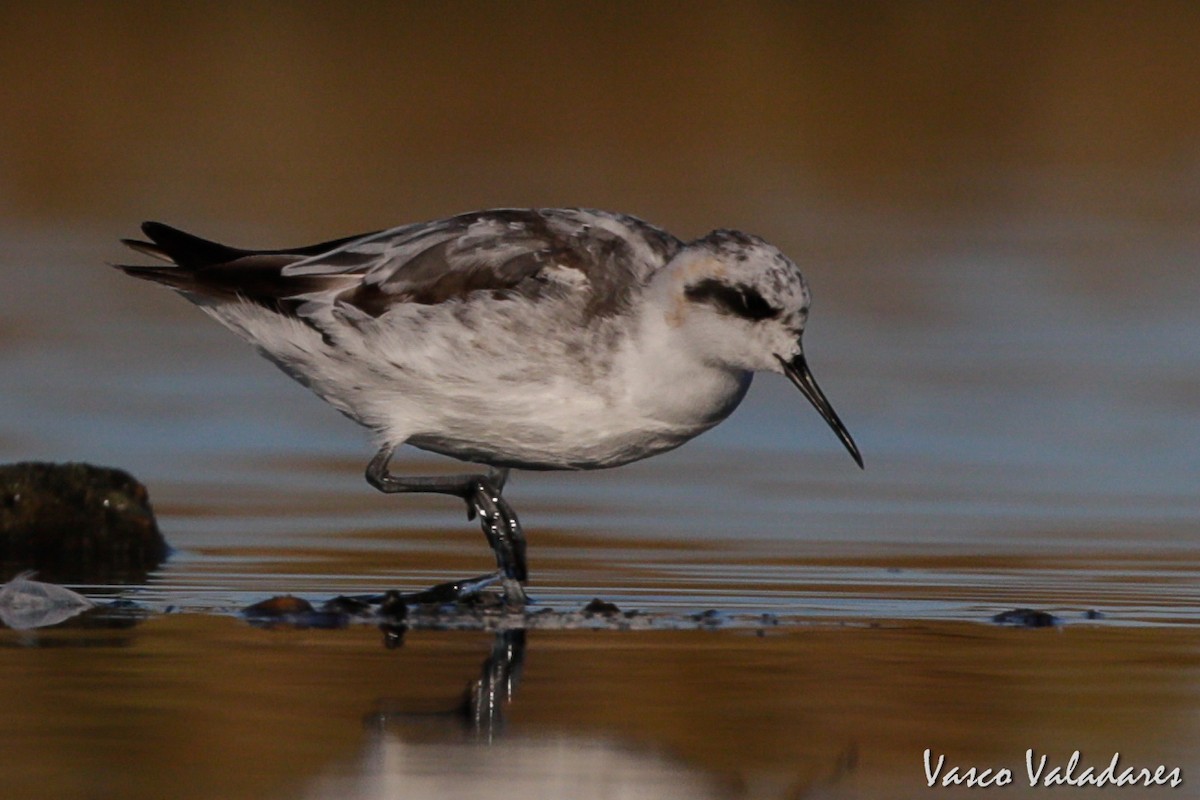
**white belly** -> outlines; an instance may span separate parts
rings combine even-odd
[[[638,404],[620,400],[614,402],[593,391],[510,393],[465,404],[476,411],[463,415],[458,408],[443,405],[430,430],[408,436],[407,442],[417,447],[472,462],[529,469],[591,469],[618,466],[672,449],[719,423],[739,404],[749,385],[751,373],[745,373],[742,380],[723,382],[717,397],[686,396],[683,392]]]
[[[406,444],[472,462],[530,469],[589,469],[616,466],[670,450],[720,422],[741,402],[751,382],[751,372],[718,368],[698,360],[684,347],[639,348],[627,336],[629,321],[614,321],[585,330],[563,328],[557,320],[537,320],[534,307],[522,326],[512,322],[464,327],[453,323],[449,309],[417,308],[382,320],[376,330],[345,337],[334,346],[301,322],[279,318],[247,302],[204,309],[259,347],[275,363],[348,416],[374,430],[383,444]],[[557,330],[559,335],[537,339],[543,330]]]

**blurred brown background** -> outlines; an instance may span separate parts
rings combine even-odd
[[[276,591],[311,596],[423,585],[484,569],[478,531],[445,503],[398,505],[361,482],[367,447],[350,425],[178,298],[104,268],[143,219],[158,219],[240,246],[291,246],[487,206],[586,205],[634,213],[688,238],[725,225],[762,234],[794,257],[814,285],[813,368],[862,447],[869,467],[862,475],[785,380],[761,380],[737,415],[696,444],[647,463],[585,476],[522,476],[518,491],[541,591],[580,607],[596,592],[622,606],[780,608],[853,623],[757,637],[537,638],[514,716],[518,732],[600,735],[683,756],[706,773],[746,781],[824,771],[848,740],[861,747],[860,781],[919,786],[924,747],[1017,767],[1025,747],[1084,750],[1091,764],[1119,749],[1135,764],[1195,763],[1197,574],[1200,234],[1200,2],[842,2],[766,3],[0,2],[0,454],[6,459],[88,460],[125,467],[147,482],[176,556],[140,600],[221,613]],[[22,689],[0,725],[0,795],[82,797],[253,796],[324,773],[370,743],[363,721],[381,696],[429,694],[426,674],[461,682],[478,674],[488,641],[445,638],[384,652],[372,631],[265,633],[194,612],[154,621],[108,645],[0,649],[0,679]],[[1070,615],[1066,630],[1033,632],[981,628],[992,613],[1020,605]],[[1110,621],[1085,629],[1084,609],[1101,609]]]
[[[141,217],[161,217],[219,235],[292,243],[487,206],[576,204],[623,209],[693,236],[720,224],[746,227],[791,246],[821,229],[820,215],[852,208],[905,219],[917,211],[952,220],[967,214],[1111,213],[1155,224],[1194,219],[1200,195],[1200,6],[1190,3],[895,2],[695,3],[309,3],[12,2],[0,4],[0,212],[10,225],[103,221],[128,235]]]

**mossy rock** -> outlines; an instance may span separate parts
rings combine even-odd
[[[169,549],[159,530],[144,486],[125,471],[82,463],[57,464],[37,462],[0,465],[0,560],[7,577],[24,569],[35,569],[43,579],[80,582],[110,578],[139,579],[164,560]]]

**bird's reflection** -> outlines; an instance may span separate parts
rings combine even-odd
[[[568,796],[582,800],[619,796],[637,800],[701,800],[729,795],[728,791],[697,770],[656,753],[603,737],[578,736],[560,731],[505,735],[506,712],[518,689],[525,661],[526,635],[524,628],[498,631],[477,677],[469,682],[461,702],[433,714],[388,707],[388,699],[365,718],[367,733],[359,757],[315,779],[302,796],[310,800],[380,800],[398,797],[434,800],[492,795],[502,785],[505,794],[531,800],[556,800]],[[390,648],[403,647],[409,630],[401,624],[384,627],[384,645]]]
[[[420,726],[428,731],[429,722],[435,722],[451,738],[461,738],[486,743],[494,742],[503,732],[506,711],[519,685],[525,657],[526,633],[525,629],[507,629],[495,633],[490,653],[482,664],[479,677],[469,683],[458,707],[436,715],[415,714],[398,710],[380,710],[367,715],[368,727],[381,730]],[[381,625],[385,645],[388,649],[402,647],[409,628],[403,624]]]
[[[494,638],[491,653],[484,662],[480,678],[471,684],[468,688],[462,710],[469,730],[477,740],[491,743],[501,733],[508,703],[512,700],[520,680],[523,668],[527,634],[523,628],[498,632]]]

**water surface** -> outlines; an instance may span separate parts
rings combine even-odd
[[[338,630],[265,630],[248,626],[234,612],[271,594],[290,593],[318,601],[337,595],[416,588],[489,569],[489,551],[457,500],[377,496],[360,477],[370,448],[360,432],[169,294],[147,290],[96,263],[81,241],[42,238],[4,257],[19,291],[5,295],[3,457],[88,460],[128,468],[146,482],[174,556],[142,584],[78,587],[97,600],[128,599],[162,615],[124,627],[0,632],[0,670],[11,687],[0,767],[8,795],[59,797],[471,797],[497,782],[524,796],[735,796],[907,797],[927,791],[921,757],[927,747],[957,765],[1013,769],[1020,792],[1027,747],[1061,764],[1075,750],[1099,770],[1119,751],[1123,764],[1195,768],[1198,576],[1194,382],[1198,336],[1190,315],[1164,298],[1162,313],[1126,316],[1118,327],[1095,307],[1113,298],[1075,293],[983,254],[924,268],[923,277],[956,313],[898,324],[842,306],[815,315],[808,349],[816,372],[863,448],[869,469],[860,474],[803,399],[784,380],[759,376],[745,404],[725,425],[677,452],[619,470],[582,474],[517,474],[508,491],[529,530],[533,594],[541,608],[576,610],[596,595],[666,623],[647,630],[529,630],[513,681],[484,726],[462,710],[467,685],[487,675],[496,634],[415,630],[394,650],[370,624]],[[1017,606],[1052,612],[1064,625],[1044,630],[997,629],[990,616]],[[446,461],[414,452],[394,465],[411,472],[452,470]],[[22,300],[70,283],[84,290],[32,307]],[[1003,313],[976,301],[983,282],[1005,293]],[[692,618],[712,608],[715,629]]]
[[[80,460],[127,469],[145,483],[174,555],[142,581],[76,587],[97,601],[130,600],[149,615],[31,631],[0,630],[0,797],[106,798],[605,797],[922,797],[956,792],[926,786],[925,749],[956,765],[1013,769],[1016,781],[999,796],[1046,795],[1021,785],[1027,748],[1061,765],[1078,749],[1085,765],[1181,766],[1183,787],[1106,789],[1106,796],[1196,796],[1200,579],[1199,269],[1200,26],[1189,6],[832,4],[564,7],[243,4],[234,9],[60,3],[0,8],[0,72],[9,102],[0,129],[0,460]],[[641,616],[569,629],[502,620],[492,630],[409,630],[401,642],[365,622],[334,630],[251,627],[236,610],[282,592],[319,602],[335,595],[412,589],[489,570],[491,555],[459,502],[440,497],[382,497],[364,483],[368,437],[180,299],[108,268],[142,218],[158,218],[238,245],[284,246],[495,205],[591,205],[639,214],[687,238],[727,225],[764,235],[799,262],[815,293],[806,350],[817,378],[861,447],[868,469],[860,473],[806,401],[782,377],[760,376],[732,418],[676,452],[616,470],[579,474],[515,474],[507,491],[528,530],[535,609],[574,612],[596,596]],[[1053,614],[1061,624],[1037,630],[996,627],[993,614],[1025,606]],[[456,465],[414,451],[395,464],[414,473],[456,470]]]

